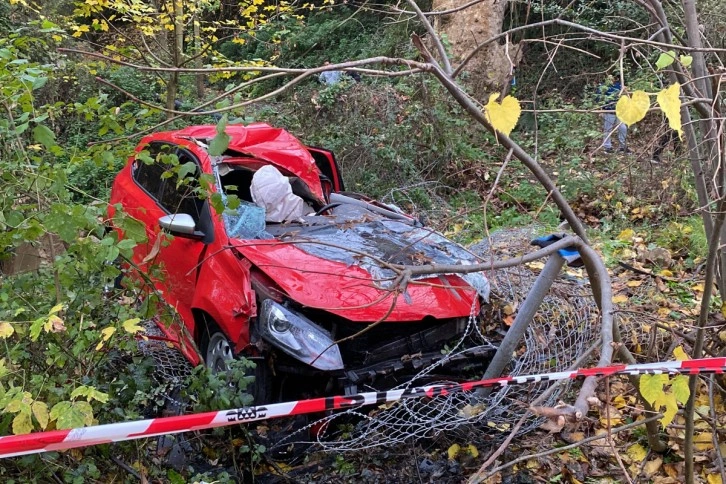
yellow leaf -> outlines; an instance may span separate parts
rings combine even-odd
[[[0,338],[5,339],[11,336],[14,332],[14,327],[8,322],[4,321],[0,322]]]
[[[679,57],[682,65],[687,68],[691,65],[693,60],[692,56],[688,55],[680,55]]]
[[[677,402],[685,404],[690,396],[689,377],[685,375],[677,375],[672,378],[670,382],[671,384],[671,390]]]
[[[22,411],[17,414],[13,420],[12,427],[13,434],[17,435],[26,434],[30,433],[33,429],[32,421],[30,412]]]
[[[478,450],[473,444],[469,444],[465,449],[466,451],[471,457],[476,458],[480,455],[479,454]]]
[[[634,281],[629,281],[625,284],[629,287],[637,287],[643,284],[643,281],[641,280],[632,280]]]
[[[612,302],[616,304],[628,302],[628,296],[624,295],[620,294],[622,295],[617,295],[612,298]]]
[[[681,108],[680,91],[680,83],[674,83],[674,84],[665,89],[657,93],[657,101],[668,120],[671,128],[679,133],[679,136],[682,136],[682,126],[680,108]]]
[[[678,345],[673,351],[673,354],[677,361],[685,361],[690,360],[690,358],[685,352],[682,347],[682,346]]]
[[[720,474],[708,474],[706,477],[707,484],[723,484],[722,479]]]
[[[627,455],[632,459],[637,462],[642,462],[647,455],[647,450],[641,445],[636,443],[627,449]]]
[[[628,228],[620,232],[620,233],[617,237],[618,240],[623,241],[631,241],[635,235],[634,231],[633,230]]]
[[[616,117],[628,126],[630,126],[642,120],[645,116],[650,106],[650,102],[648,94],[641,90],[633,92],[632,98],[626,95],[621,96],[616,105]]]
[[[721,309],[721,313],[724,318],[726,318],[726,302],[722,302]]]
[[[108,341],[114,333],[115,333],[116,329],[115,327],[107,327],[101,330],[102,336],[102,341]]]
[[[490,95],[489,101],[485,107],[485,111],[486,117],[489,122],[496,130],[501,132],[508,136],[516,125],[521,113],[521,107],[518,100],[512,96],[506,96],[500,104],[495,101],[499,96],[498,92]]]
[[[664,270],[659,271],[658,275],[665,277],[671,277],[671,279],[674,275],[673,272],[667,269],[662,269]]]
[[[38,401],[34,401],[31,407],[33,414],[43,430],[47,427],[49,420],[49,411],[47,406],[44,402]]]
[[[654,407],[657,409],[662,409],[663,416],[660,420],[662,426],[667,427],[673,420],[678,410],[678,404],[675,395],[672,393],[664,393],[658,397],[654,403]]]
[[[454,460],[460,452],[461,448],[459,444],[453,444],[448,448],[447,453],[449,461],[450,460]]]
[[[49,313],[49,315],[55,314],[63,309],[63,304],[61,303],[62,304],[58,304],[52,308],[51,309]]]
[[[505,315],[510,315],[514,313],[515,311],[515,305],[511,304],[508,304],[504,306],[503,311]]]
[[[122,323],[122,327],[128,332],[134,334],[144,329],[143,327],[138,325],[140,318],[134,318],[126,320]]]
[[[627,402],[623,396],[621,395],[617,395],[613,400],[613,404],[616,408],[621,409],[626,406],[627,406]]]
[[[705,432],[694,436],[693,440],[695,449],[700,451],[704,451],[708,450],[713,449],[713,436],[711,432]]]
[[[533,261],[533,262],[525,264],[528,268],[535,270],[542,270],[544,267],[544,263],[540,261]]]

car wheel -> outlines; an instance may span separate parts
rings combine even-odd
[[[208,339],[204,353],[204,359],[205,365],[215,373],[228,370],[229,368],[228,362],[234,359],[234,355],[233,350],[229,341],[225,335],[219,331],[215,331]]]
[[[200,347],[204,360],[205,365],[214,373],[229,370],[229,362],[235,358],[233,348],[231,342],[213,322],[207,324],[207,328],[202,335]],[[255,377],[253,387],[248,388],[248,392],[253,396],[255,405],[259,405],[265,403],[271,403],[273,391],[272,388],[272,374],[268,367],[264,358],[255,359],[255,369],[249,369],[248,374]]]

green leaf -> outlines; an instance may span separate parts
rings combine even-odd
[[[43,125],[37,125],[33,130],[33,137],[36,142],[43,144],[46,148],[50,148],[56,145],[55,136],[53,132],[47,127]]]
[[[93,413],[92,408],[88,402],[82,401],[75,402],[63,401],[57,404],[50,410],[50,418],[56,420],[56,429],[71,429],[93,424]]]
[[[31,323],[29,330],[31,341],[35,342],[38,338],[44,325],[46,321],[46,318],[39,318]]]
[[[118,241],[117,247],[121,250],[133,249],[133,248],[137,246],[137,242],[131,239],[124,239],[119,242]]]
[[[236,195],[228,195],[227,198],[227,208],[234,210],[238,208],[241,202],[240,201],[239,197]]]
[[[70,398],[73,399],[77,398],[78,396],[82,396],[86,397],[87,401],[96,400],[102,403],[107,403],[110,396],[106,393],[98,391],[95,387],[82,385],[74,390],[71,394]]]
[[[177,186],[184,182],[184,178],[191,174],[195,174],[197,170],[197,164],[191,161],[189,161],[180,166],[179,170],[177,174],[178,179]]]
[[[223,200],[221,194],[216,192],[211,195],[210,200],[211,204],[213,208],[217,214],[221,214],[225,209]]]
[[[658,70],[663,69],[671,65],[676,59],[676,55],[675,51],[671,50],[661,54],[656,62],[656,66]]]
[[[5,358],[2,359],[0,359],[0,379],[1,379],[9,373],[11,373],[5,365]]]
[[[147,241],[146,228],[144,224],[138,220],[121,211],[120,206],[114,214],[113,221],[113,225],[123,232],[124,238],[133,240],[138,243],[144,243]]]
[[[687,68],[691,66],[693,59],[693,57],[689,55],[680,55],[680,61],[683,66]]]
[[[208,154],[211,156],[220,156],[226,151],[229,145],[230,137],[226,134],[225,130],[227,123],[227,115],[224,115],[217,125],[216,129],[217,133],[210,143],[208,149]]]
[[[689,382],[689,377],[685,375],[679,375],[674,377],[671,381],[671,389],[673,394],[678,402],[682,404],[686,403],[690,395]]]
[[[664,394],[663,386],[667,383],[669,378],[667,374],[660,374],[656,375],[642,375],[640,378],[640,393],[649,403],[653,404],[658,398]]]

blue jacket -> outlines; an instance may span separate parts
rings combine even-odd
[[[611,84],[603,84],[598,87],[598,94],[596,97],[597,102],[602,104],[602,109],[607,110],[615,110],[615,108],[619,94],[621,90],[621,84],[619,80]]]

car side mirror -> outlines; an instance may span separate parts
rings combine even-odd
[[[167,215],[159,218],[159,224],[162,229],[166,230],[175,235],[188,238],[200,238],[204,237],[204,233],[196,230],[196,224],[192,216],[188,214],[183,213],[177,214]]]

